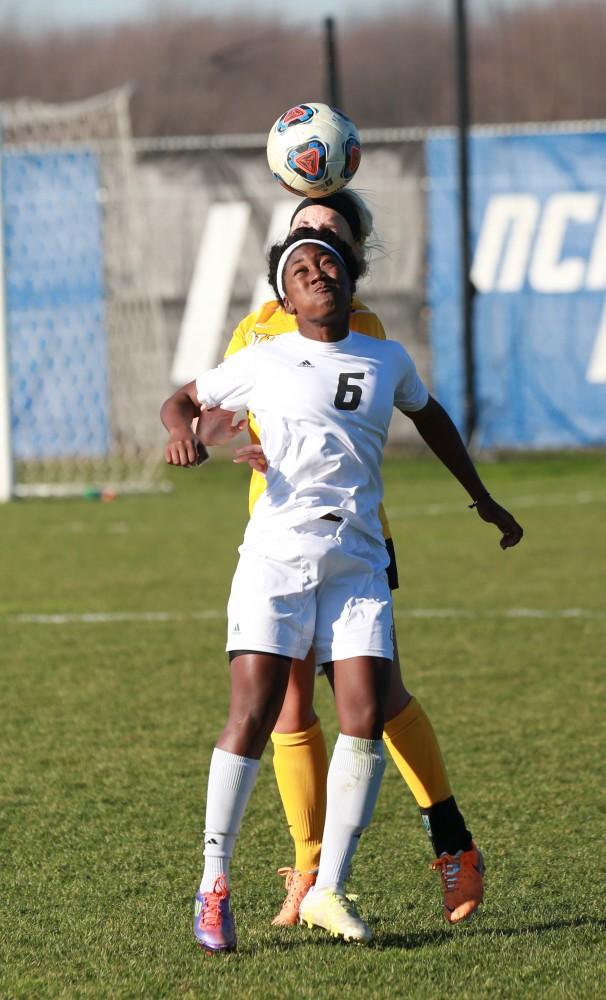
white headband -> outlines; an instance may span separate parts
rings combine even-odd
[[[347,268],[344,260],[340,253],[333,247],[324,241],[319,239],[314,239],[306,238],[297,241],[285,249],[280,258],[278,263],[276,275],[276,282],[280,298],[284,300],[285,292],[282,277],[287,260],[294,250],[303,245],[308,244],[314,244],[324,247],[338,259],[347,271]]]

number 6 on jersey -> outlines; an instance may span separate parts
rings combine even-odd
[[[339,376],[338,386],[334,401],[335,407],[341,410],[352,411],[358,409],[362,394],[362,386],[355,384],[350,384],[350,379],[359,380],[363,380],[366,373],[341,373]]]

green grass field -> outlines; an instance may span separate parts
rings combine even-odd
[[[585,455],[524,459],[487,465],[481,470],[492,491],[524,524],[527,536],[517,550],[501,552],[496,531],[467,509],[462,491],[432,459],[389,459],[385,470],[387,503],[399,557],[401,588],[395,599],[399,640],[407,681],[432,718],[442,744],[457,797],[488,864],[487,897],[480,916],[468,926],[451,928],[442,923],[439,882],[413,800],[390,762],[373,824],[361,842],[351,884],[377,936],[369,948],[335,942],[319,931],[271,928],[270,919],[283,897],[275,870],[293,859],[267,753],[232,865],[240,949],[233,957],[206,957],[191,942],[191,908],[200,868],[205,779],[211,748],[223,721],[228,695],[223,612],[246,514],[246,470],[217,460],[197,472],[175,472],[173,494],[121,499],[107,505],[83,500],[15,503],[0,509],[2,690],[0,699],[2,906],[0,993],[1,998],[298,998],[322,998],[605,997],[604,716],[606,456]],[[317,704],[330,744],[337,733],[327,685],[318,681]]]

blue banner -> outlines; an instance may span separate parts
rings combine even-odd
[[[104,312],[103,255],[97,157],[88,152],[71,153],[13,154],[3,156],[3,179],[6,295],[13,455],[18,459],[61,458],[72,456],[97,457],[107,453],[109,439],[107,351]]]
[[[475,290],[473,310],[479,445],[490,448],[544,448],[606,444],[606,134],[559,134],[470,137],[471,184],[472,280]],[[435,137],[427,142],[429,254],[429,295],[435,393],[462,428],[465,384],[462,336],[460,250],[456,139]]]

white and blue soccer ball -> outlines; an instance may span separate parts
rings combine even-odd
[[[324,197],[336,192],[350,182],[360,164],[361,146],[358,131],[353,121],[340,111],[322,103],[304,103],[291,108],[280,116],[270,130],[267,145],[267,155],[269,166],[275,179],[291,193],[308,197]]]

